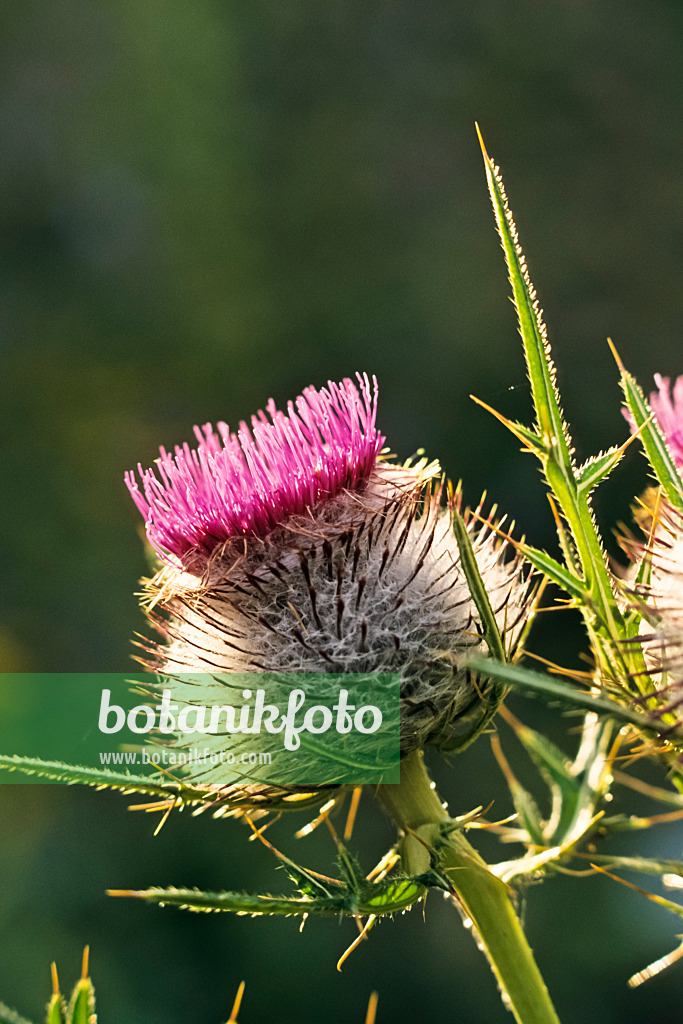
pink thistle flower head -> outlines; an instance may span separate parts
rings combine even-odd
[[[400,678],[401,748],[403,753],[431,744],[452,750],[468,736],[487,710],[486,695],[467,667],[470,653],[483,648],[478,615],[461,561],[450,508],[443,505],[439,465],[424,458],[396,464],[379,457],[384,439],[375,426],[377,383],[363,376],[318,390],[310,387],[283,414],[270,404],[235,436],[222,424],[197,430],[198,448],[177,447],[173,456],[162,449],[157,469],[139,470],[143,490],[130,472],[125,480],[146,522],[149,539],[168,564],[147,583],[147,613],[163,641],[144,644],[151,670],[174,678],[174,696],[182,703],[198,699],[195,683],[184,689],[180,678],[187,672],[219,677],[242,673],[397,673]],[[476,515],[467,518],[474,553],[508,649],[514,650],[531,607],[528,579],[519,557],[510,558],[493,525],[480,526]],[[225,800],[280,801],[281,792],[252,783],[227,788]],[[226,735],[216,735],[214,741],[222,751]]]
[[[231,538],[248,535],[263,537],[285,520],[358,485],[371,474],[385,439],[376,428],[377,379],[357,374],[358,387],[348,378],[318,390],[308,386],[296,400],[288,403],[286,416],[271,399],[266,407],[270,419],[261,411],[251,418],[251,430],[243,421],[235,435],[223,421],[217,424],[218,434],[210,424],[194,428],[198,444],[193,450],[186,442],[171,454],[161,447],[156,469],[138,467],[142,492],[133,471],[126,474],[126,483],[138,509],[145,519],[148,538],[162,558],[185,561],[194,554],[206,555]]]
[[[650,406],[654,414],[659,428],[664,437],[675,463],[679,468],[683,466],[683,376],[679,376],[674,383],[672,393],[670,378],[655,373],[654,378],[658,390],[650,394]],[[625,408],[623,412],[633,431],[636,428],[629,409]]]
[[[678,468],[683,466],[683,376],[679,376],[676,380],[673,387],[673,402],[671,397],[670,378],[655,374],[654,378],[659,392],[653,392],[650,397],[650,405]]]

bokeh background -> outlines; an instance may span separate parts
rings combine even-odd
[[[473,392],[511,417],[530,415],[524,368],[474,130],[476,118],[502,171],[544,308],[580,456],[626,437],[608,334],[645,386],[654,372],[683,373],[681,255],[683,219],[682,6],[678,0],[410,2],[155,0],[7,0],[0,15],[0,434],[1,528],[0,667],[3,671],[120,671],[130,666],[132,635],[145,627],[133,593],[145,568],[139,518],[122,484],[124,470],[189,437],[193,423],[246,417],[271,396],[283,403],[306,386],[368,369],[380,378],[380,423],[398,456],[424,446],[475,501],[484,488],[539,546],[554,550],[553,524],[534,464],[468,396]],[[380,990],[379,1021],[453,1019],[474,1024],[506,1020],[489,969],[452,910],[431,898],[426,909],[381,926],[338,974],[335,961],[355,935],[352,923],[310,922],[300,936],[296,922],[197,916],[109,899],[104,889],[161,883],[279,891],[286,880],[238,824],[177,816],[153,839],[154,819],[128,810],[125,797],[57,787],[3,785],[0,796],[0,998],[38,1020],[49,991],[48,964],[55,957],[66,985],[76,978],[82,945],[90,942],[102,1024],[220,1024],[241,978],[248,983],[241,1021],[362,1022],[370,990]],[[564,1022],[678,1020],[683,978],[680,966],[633,994],[625,988],[628,975],[675,946],[676,919],[608,880],[563,878],[528,891],[527,930]],[[492,800],[501,817],[510,808],[485,738],[449,766],[434,764],[444,795],[460,813]],[[635,451],[596,500],[612,551],[611,530],[645,482],[645,463]],[[582,636],[572,618],[555,615],[538,624],[535,649],[564,663],[576,664]],[[281,845],[324,872],[334,865],[326,836],[294,841],[287,821],[274,834]],[[369,864],[393,839],[367,799],[355,837]],[[514,709],[571,749],[573,722],[520,699]],[[681,857],[681,830],[673,824],[633,847]]]

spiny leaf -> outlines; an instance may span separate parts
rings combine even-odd
[[[540,846],[545,844],[545,838],[541,813],[533,797],[519,782],[503,753],[501,744],[497,736],[493,734],[491,741],[494,754],[503,773],[512,798],[520,825],[527,833],[531,842],[535,845]]]
[[[508,430],[521,441],[526,449],[533,452],[538,455],[543,455],[546,451],[546,445],[543,438],[539,436],[537,432],[531,430],[519,422],[510,420],[474,395],[470,395],[471,399],[501,422]]]
[[[551,742],[535,731],[519,722],[508,714],[508,722],[549,787],[552,795],[552,812],[544,833],[545,844],[552,845],[564,842],[570,835],[580,799],[581,781],[569,768],[568,760],[562,751]]]
[[[80,784],[91,786],[101,789],[107,788],[121,791],[125,793],[142,793],[163,798],[177,797],[178,801],[191,803],[204,802],[208,795],[200,789],[195,789],[179,781],[175,782],[156,779],[152,776],[134,775],[124,772],[115,772],[109,769],[96,769],[17,755],[0,755],[0,768],[8,770],[50,779],[71,785]]]
[[[653,470],[668,499],[674,507],[683,510],[683,483],[654,417],[651,409],[641,389],[632,375],[627,372],[615,348],[611,345],[613,354],[617,362],[621,375],[621,385],[635,426],[640,432],[642,443]]]
[[[571,446],[564,421],[555,384],[555,369],[549,351],[546,330],[527,268],[498,168],[489,157],[477,127],[485,165],[488,184],[500,237],[505,255],[522,337],[538,424],[547,449],[555,448],[561,452],[561,460],[566,466],[571,466]]]
[[[626,445],[615,446],[604,452],[587,460],[576,472],[577,485],[579,490],[584,490],[589,493],[603,480],[604,480],[620,461],[625,453]]]
[[[366,892],[362,898],[356,898],[356,894],[349,894],[354,898],[341,897],[294,898],[283,896],[259,895],[231,892],[205,892],[198,889],[167,888],[153,887],[141,891],[127,890],[110,890],[109,895],[140,898],[162,906],[170,905],[197,912],[231,912],[241,916],[346,916],[391,914],[410,907],[424,895],[425,886],[415,879],[397,879],[387,886],[367,886],[377,893]]]
[[[514,665],[496,662],[476,654],[468,662],[468,667],[476,671],[484,671],[523,693],[538,695],[564,703],[571,707],[588,711],[611,718],[618,722],[635,726],[640,731],[647,734],[659,735],[662,730],[657,723],[648,717],[606,697],[593,695],[561,680]],[[678,736],[678,731],[666,727],[667,737]]]
[[[580,601],[585,600],[587,594],[586,583],[567,569],[545,552],[525,544],[519,544],[519,550],[531,564],[553,582],[562,588],[573,598]]]
[[[544,449],[538,452],[548,486],[557,499],[557,505],[572,535],[571,545],[563,525],[560,531],[560,539],[568,566],[567,576],[561,581],[561,571],[548,562],[549,577],[558,581],[573,597],[581,610],[598,667],[607,677],[615,674],[614,664],[630,673],[641,672],[645,667],[641,652],[636,648],[624,654],[619,644],[626,638],[625,624],[614,592],[608,559],[590,506],[588,487],[580,487],[576,477],[571,440],[562,413],[547,336],[498,169],[488,155],[480,136],[487,177],[497,223],[508,267],[524,348],[539,433],[543,439]],[[577,549],[575,558],[572,545]]]
[[[466,525],[458,509],[451,502],[454,531],[460,554],[460,560],[467,582],[469,590],[477,609],[483,630],[483,637],[491,656],[502,661],[506,660],[505,649],[496,618],[491,605],[488,593],[482,579]]]

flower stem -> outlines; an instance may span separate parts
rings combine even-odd
[[[483,860],[457,827],[449,828],[451,820],[442,805],[425,768],[421,752],[413,752],[401,762],[401,784],[379,786],[378,795],[381,805],[405,835],[402,844],[402,863],[407,874],[422,874],[431,868],[429,846],[437,852],[440,866],[472,921],[507,1003],[519,1024],[560,1024],[547,990],[512,904],[507,886],[490,871]]]

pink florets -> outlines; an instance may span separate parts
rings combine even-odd
[[[657,424],[678,467],[683,467],[683,375],[677,378],[673,388],[673,402],[671,397],[670,384],[670,379],[655,373],[654,377],[658,390],[650,394],[650,406],[655,417]],[[636,428],[632,415],[628,408],[623,408],[623,414],[630,425],[633,432]]]
[[[134,472],[126,473],[125,481],[138,508],[145,519],[148,538],[162,557],[182,557],[193,551],[208,553],[231,537],[251,534],[263,536],[289,516],[333,497],[343,489],[356,487],[372,470],[385,439],[375,428],[377,384],[374,378],[372,394],[367,375],[357,375],[359,388],[349,378],[320,390],[308,386],[295,403],[289,402],[286,415],[270,400],[266,407],[271,423],[262,411],[251,418],[251,431],[243,421],[234,435],[223,421],[217,424],[217,435],[210,424],[194,428],[198,447],[176,446],[174,455],[161,448],[156,471],[137,466],[144,493],[140,493]]]
[[[655,382],[658,388],[658,392],[653,392],[650,397],[650,405],[678,468],[683,466],[683,376],[678,377],[673,388],[673,403],[670,392],[670,379],[655,373]]]

